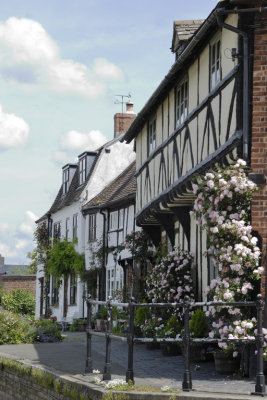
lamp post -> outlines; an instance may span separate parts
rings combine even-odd
[[[116,248],[113,252],[113,257],[115,269],[114,267],[114,287],[116,293],[116,269],[117,263],[118,251]],[[113,292],[112,295],[113,297]]]

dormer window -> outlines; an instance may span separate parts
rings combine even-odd
[[[62,176],[62,190],[63,196],[67,194],[72,181],[72,179],[74,175],[77,168],[77,164],[67,164],[61,168],[63,173]]]
[[[80,185],[84,183],[86,178],[86,157],[84,157],[79,160],[79,185]]]
[[[68,190],[69,176],[69,169],[67,169],[63,171],[63,194],[66,194]]]

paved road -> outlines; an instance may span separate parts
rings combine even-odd
[[[32,364],[47,367],[52,370],[59,371],[61,375],[73,375],[77,378],[83,380],[89,380],[91,377],[83,376],[84,372],[86,353],[86,337],[85,333],[72,333],[68,332],[64,341],[60,343],[51,343],[8,345],[4,345],[0,346],[0,351],[2,355],[10,355],[19,359],[24,359],[29,360]],[[134,350],[134,364],[135,384],[143,386],[150,386],[157,388],[167,385],[176,390],[182,389],[183,371],[183,358],[180,356],[164,357],[160,350],[147,350],[144,344],[137,344]],[[197,363],[200,367],[200,371],[195,371],[195,364],[191,364],[192,380],[194,389],[200,391],[243,394],[249,394],[255,390],[255,382],[250,379],[239,379],[216,375],[213,363]],[[125,373],[127,366],[127,344],[114,340],[112,343],[111,360],[112,364],[112,378],[119,377],[125,379]],[[93,337],[93,367],[103,372],[105,347],[103,338]]]

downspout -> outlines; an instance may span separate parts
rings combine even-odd
[[[229,30],[237,34],[242,36],[243,40],[243,113],[242,117],[243,125],[243,157],[246,162],[248,161],[248,136],[249,126],[248,128],[249,120],[249,116],[248,118],[249,110],[248,108],[249,104],[249,90],[248,83],[249,79],[248,62],[249,62],[248,58],[248,36],[247,32],[241,30],[233,26],[223,22],[222,17],[226,10],[222,9],[217,9],[217,22],[219,26]]]
[[[101,285],[100,300],[105,301],[105,296],[106,278],[106,267],[105,263],[106,257],[106,214],[101,210],[99,211],[103,218],[103,235],[102,233],[103,241],[103,251],[102,253],[103,257],[102,266]]]

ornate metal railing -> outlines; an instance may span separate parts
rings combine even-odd
[[[252,394],[264,396],[265,392],[265,379],[263,371],[263,350],[264,346],[263,325],[262,319],[263,313],[263,302],[261,294],[259,294],[256,301],[246,302],[197,302],[191,303],[188,296],[185,297],[184,302],[180,303],[135,303],[133,297],[129,303],[114,303],[110,298],[107,302],[101,301],[91,300],[90,295],[87,299],[87,305],[88,309],[87,318],[88,325],[86,330],[87,340],[87,352],[85,373],[90,373],[93,371],[92,346],[92,335],[97,336],[105,337],[106,344],[103,380],[111,380],[111,338],[128,343],[128,366],[126,372],[126,381],[134,381],[133,359],[134,343],[147,343],[151,342],[158,343],[174,343],[183,342],[184,352],[184,366],[183,381],[182,385],[183,391],[191,391],[193,388],[190,367],[190,343],[198,342],[207,343],[218,343],[222,342],[239,343],[256,343],[257,351],[257,366],[255,390]],[[203,307],[208,307],[211,306],[216,307],[226,306],[249,307],[256,307],[257,313],[257,334],[255,339],[231,339],[209,338],[191,338],[189,328],[190,308]],[[147,338],[135,337],[134,332],[134,326],[135,310],[140,307],[157,308],[183,308],[184,318],[184,333],[183,338]],[[112,333],[112,307],[129,308],[129,321],[127,336],[120,336]],[[107,327],[106,332],[96,332],[92,327],[92,305],[102,305],[107,307]]]

